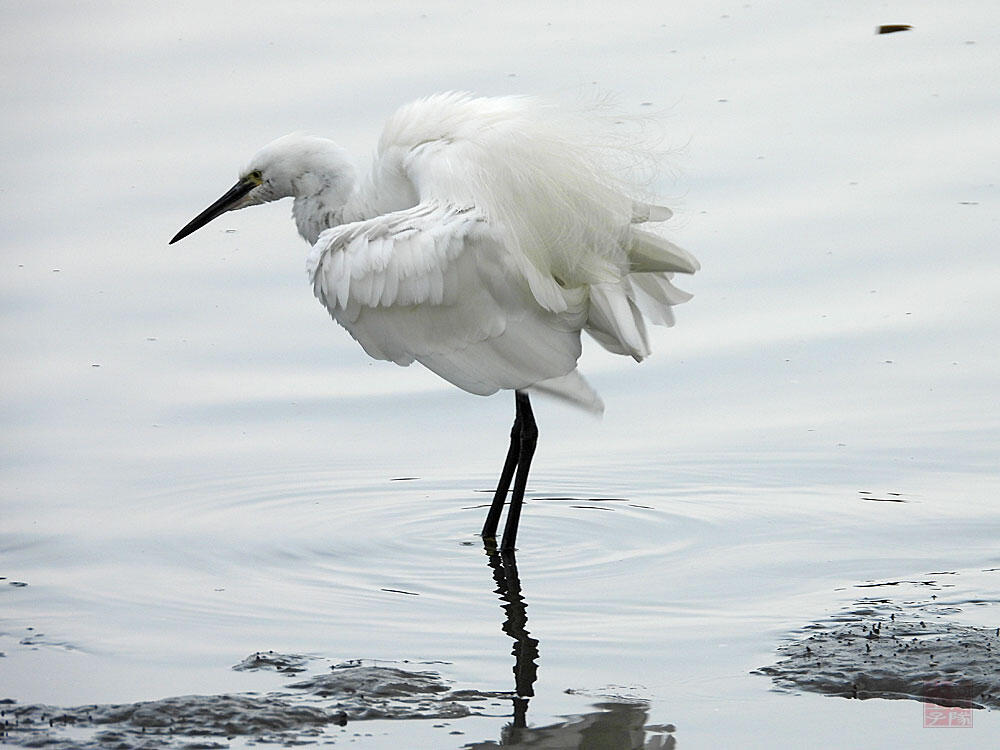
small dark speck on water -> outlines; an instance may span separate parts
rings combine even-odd
[[[388,588],[382,588],[381,591],[392,593],[397,593],[414,596],[419,596],[419,594],[415,592],[411,592],[403,590],[394,589]]]
[[[890,24],[886,25],[880,25],[877,29],[877,34],[887,34],[911,30],[913,26],[906,24]]]
[[[391,478],[390,481],[414,481],[419,479],[419,477],[411,476],[401,477]]]

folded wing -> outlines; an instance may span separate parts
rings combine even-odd
[[[574,371],[581,349],[579,332],[586,316],[585,290],[564,290],[564,310],[557,313],[538,305],[526,280],[483,215],[473,207],[430,202],[369,219],[345,224],[323,231],[309,256],[308,267],[316,296],[372,357],[406,365],[416,360],[450,382],[470,392],[485,395],[501,390],[537,387],[598,411],[600,400]]]

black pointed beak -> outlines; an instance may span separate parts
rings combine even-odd
[[[242,179],[221,197],[182,228],[167,244],[172,244],[182,239],[210,222],[219,216],[233,208],[236,203],[244,197],[260,183],[247,179]]]

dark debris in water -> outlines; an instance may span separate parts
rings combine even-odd
[[[27,634],[22,637],[18,640],[19,645],[35,649],[42,647],[63,649],[69,651],[75,651],[80,650],[75,644],[62,640],[49,637],[47,634],[38,631],[31,627],[26,627]]]
[[[859,491],[862,500],[874,502],[904,503],[909,502],[903,497],[902,493],[896,492],[887,492],[885,497],[874,496],[874,494],[870,491]]]
[[[908,24],[885,24],[878,27],[876,31],[877,34],[885,34],[894,33],[911,30],[912,26]]]
[[[932,579],[926,580],[899,580],[875,582],[868,582],[854,585],[857,588],[893,587],[902,585],[923,586],[935,588],[940,588],[941,586],[936,580]]]
[[[881,598],[864,599],[825,621],[803,627],[806,637],[778,648],[776,663],[752,672],[770,677],[780,690],[797,689],[846,698],[909,699],[942,706],[966,708],[1000,708],[1000,628],[985,628],[954,622],[952,616],[962,611],[952,603],[940,605],[931,598],[897,603]]]
[[[269,650],[265,652],[256,652],[231,668],[236,671],[272,670],[285,674],[297,674],[305,671],[306,665],[311,659],[307,656],[292,654],[283,654]]]
[[[380,590],[384,592],[402,594],[412,596],[419,596],[419,593],[415,592],[408,591],[400,589],[388,588],[381,588]]]
[[[475,714],[484,700],[512,697],[506,693],[486,693],[474,690],[452,691],[434,671],[415,672],[384,666],[357,666],[311,677],[288,685],[286,689],[261,695],[255,693],[180,696],[138,703],[90,705],[65,708],[46,705],[0,705],[0,742],[16,746],[45,747],[54,750],[113,748],[124,750],[152,748],[209,748],[229,746],[217,743],[226,737],[245,736],[261,742],[285,745],[316,741],[329,726],[343,726],[351,721],[381,719],[455,719]],[[258,652],[240,663],[248,663],[271,652]],[[64,738],[66,727],[73,729],[73,738]]]

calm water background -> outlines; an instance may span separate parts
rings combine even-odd
[[[804,736],[821,746],[993,747],[1000,731],[996,713],[977,712],[972,731],[924,731],[919,704],[908,701],[854,701],[773,693],[766,678],[750,675],[789,633],[866,595],[857,585],[953,570],[959,621],[996,626],[997,521],[1000,360],[1000,136],[1000,13],[993,2],[639,3],[275,4],[5,3],[0,10],[2,345],[0,575],[29,585],[0,589],[0,698],[70,704],[268,688],[281,679],[228,670],[255,650],[299,651],[330,658],[432,661],[455,685],[509,691],[513,659],[477,530],[504,452],[513,399],[470,397],[421,370],[371,362],[313,299],[304,274],[305,252],[283,203],[227,216],[178,246],[165,246],[172,233],[226,189],[255,148],[292,129],[330,135],[366,160],[385,117],[404,101],[442,89],[578,97],[610,91],[625,114],[660,114],[672,168],[655,187],[677,211],[671,236],[703,261],[676,328],[653,332],[654,357],[640,366],[590,346],[582,366],[609,406],[603,421],[539,400],[540,438],[517,558],[531,633],[540,642],[539,676],[528,720],[541,726],[610,694],[650,700],[650,721],[676,723],[680,747],[795,747]],[[402,735],[439,748],[498,738],[506,717],[455,723],[463,737],[425,726],[378,726],[360,746],[399,747]],[[865,502],[863,493],[900,492],[906,503]],[[875,36],[882,23],[913,23],[912,32]]]

